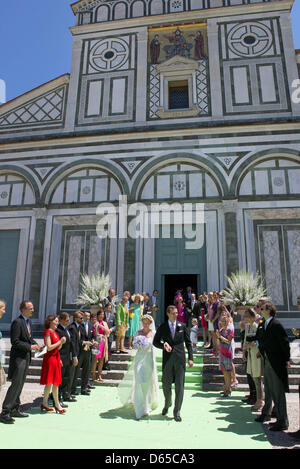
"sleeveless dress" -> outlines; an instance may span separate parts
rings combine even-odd
[[[94,330],[96,337],[97,343],[99,340],[99,351],[97,355],[95,355],[95,359],[102,358],[106,355],[106,348],[107,350],[106,343],[106,337],[105,330],[103,326],[103,321],[95,325]]]
[[[141,308],[140,304],[133,303],[133,309],[129,314],[129,328],[126,333],[127,338],[128,337],[134,337],[134,336],[139,329],[140,325],[140,314]]]
[[[48,351],[43,357],[42,368],[41,372],[40,385],[48,385],[52,384],[59,387],[62,383],[61,370],[61,358],[59,352],[58,347],[51,351]],[[43,336],[50,335],[51,341],[51,345],[55,344],[55,343],[59,342],[60,338],[58,334],[49,329],[44,331]]]
[[[158,406],[159,400],[159,388],[156,363],[155,352],[153,345],[153,337],[147,338],[143,335],[139,335],[138,330],[133,341],[133,347],[137,349],[134,359],[130,367],[119,386],[119,396],[122,403],[124,405],[131,403],[134,407],[136,418],[139,419],[143,416],[148,414]]]
[[[232,324],[229,324],[226,330],[222,328],[219,332],[220,332],[221,337],[222,335],[225,339],[229,339],[232,338],[231,343],[227,344],[221,341],[220,343],[219,352],[219,362],[220,370],[223,371],[231,371],[233,370],[234,346],[234,329]]]

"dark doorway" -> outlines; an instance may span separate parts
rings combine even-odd
[[[198,290],[197,292],[198,287],[197,282],[198,278],[198,274],[186,274],[182,275],[174,274],[168,274],[164,276],[164,298],[165,302],[164,307],[164,312],[168,305],[174,305],[174,299],[176,291],[180,289],[182,292],[183,297],[185,297],[186,289],[189,285],[192,289],[192,293],[195,293],[197,296]]]

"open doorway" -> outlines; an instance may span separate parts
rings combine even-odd
[[[185,297],[186,289],[189,285],[192,289],[192,293],[198,294],[198,275],[196,274],[165,274],[164,277],[164,312],[168,305],[174,304],[174,297],[177,290],[182,290],[183,297]]]

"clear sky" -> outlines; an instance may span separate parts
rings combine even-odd
[[[1,5],[0,36],[1,51],[0,62],[0,97],[3,92],[1,87],[2,79],[6,85],[6,99],[9,100],[44,83],[65,73],[69,73],[71,68],[72,44],[72,37],[69,27],[75,25],[75,18],[70,7],[74,0],[14,0],[6,1],[2,0]],[[299,26],[300,14],[300,0],[295,0],[292,16],[294,34],[295,48],[300,50],[300,30]]]

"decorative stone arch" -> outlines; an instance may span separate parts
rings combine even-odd
[[[228,193],[226,182],[223,176],[217,168],[213,166],[212,162],[198,155],[184,154],[170,154],[159,158],[154,162],[150,162],[138,176],[132,188],[132,200],[145,200],[184,199],[220,199]],[[152,195],[150,190],[146,196],[144,190],[151,185],[151,178],[159,176],[165,185],[163,197],[157,192]],[[207,185],[209,186],[207,190],[203,187]],[[168,194],[168,185],[170,191]],[[197,192],[194,188],[197,187]],[[171,186],[173,183],[173,190]]]
[[[146,11],[146,5],[144,1],[142,0],[134,0],[131,5],[130,8],[130,17],[137,17],[146,16],[147,12]]]
[[[51,178],[48,182],[44,190],[42,197],[43,201],[47,204],[58,203],[62,204],[75,203],[98,203],[106,201],[111,202],[118,201],[118,195],[127,195],[129,192],[128,185],[124,177],[120,171],[108,163],[102,161],[86,160],[82,164],[78,163],[73,163],[60,168]],[[64,194],[61,202],[58,194],[55,192],[59,189],[60,193],[62,194],[61,184],[67,185],[69,183],[70,187],[68,197],[66,193],[67,188],[64,188]],[[77,189],[77,199],[74,195]],[[105,190],[107,195],[105,198]]]
[[[0,207],[9,207],[27,205],[36,205],[40,200],[40,192],[36,182],[32,175],[22,168],[16,167],[12,165],[1,165],[0,170]]]
[[[117,2],[113,7],[112,14],[112,20],[125,19],[128,17],[128,4],[122,1],[119,1],[121,2]]]
[[[259,152],[246,159],[238,168],[231,184],[231,191],[237,197],[243,197],[247,196],[256,197],[263,197],[269,195],[282,197],[287,196],[300,195],[300,152],[295,150],[279,149],[276,150],[272,149],[271,150]]]
[[[111,6],[109,5],[102,4],[98,7],[97,7],[94,13],[95,17],[95,22],[100,22],[109,21],[111,18]]]
[[[153,15],[164,14],[165,12],[165,2],[162,0],[151,0],[149,3],[149,15]]]

